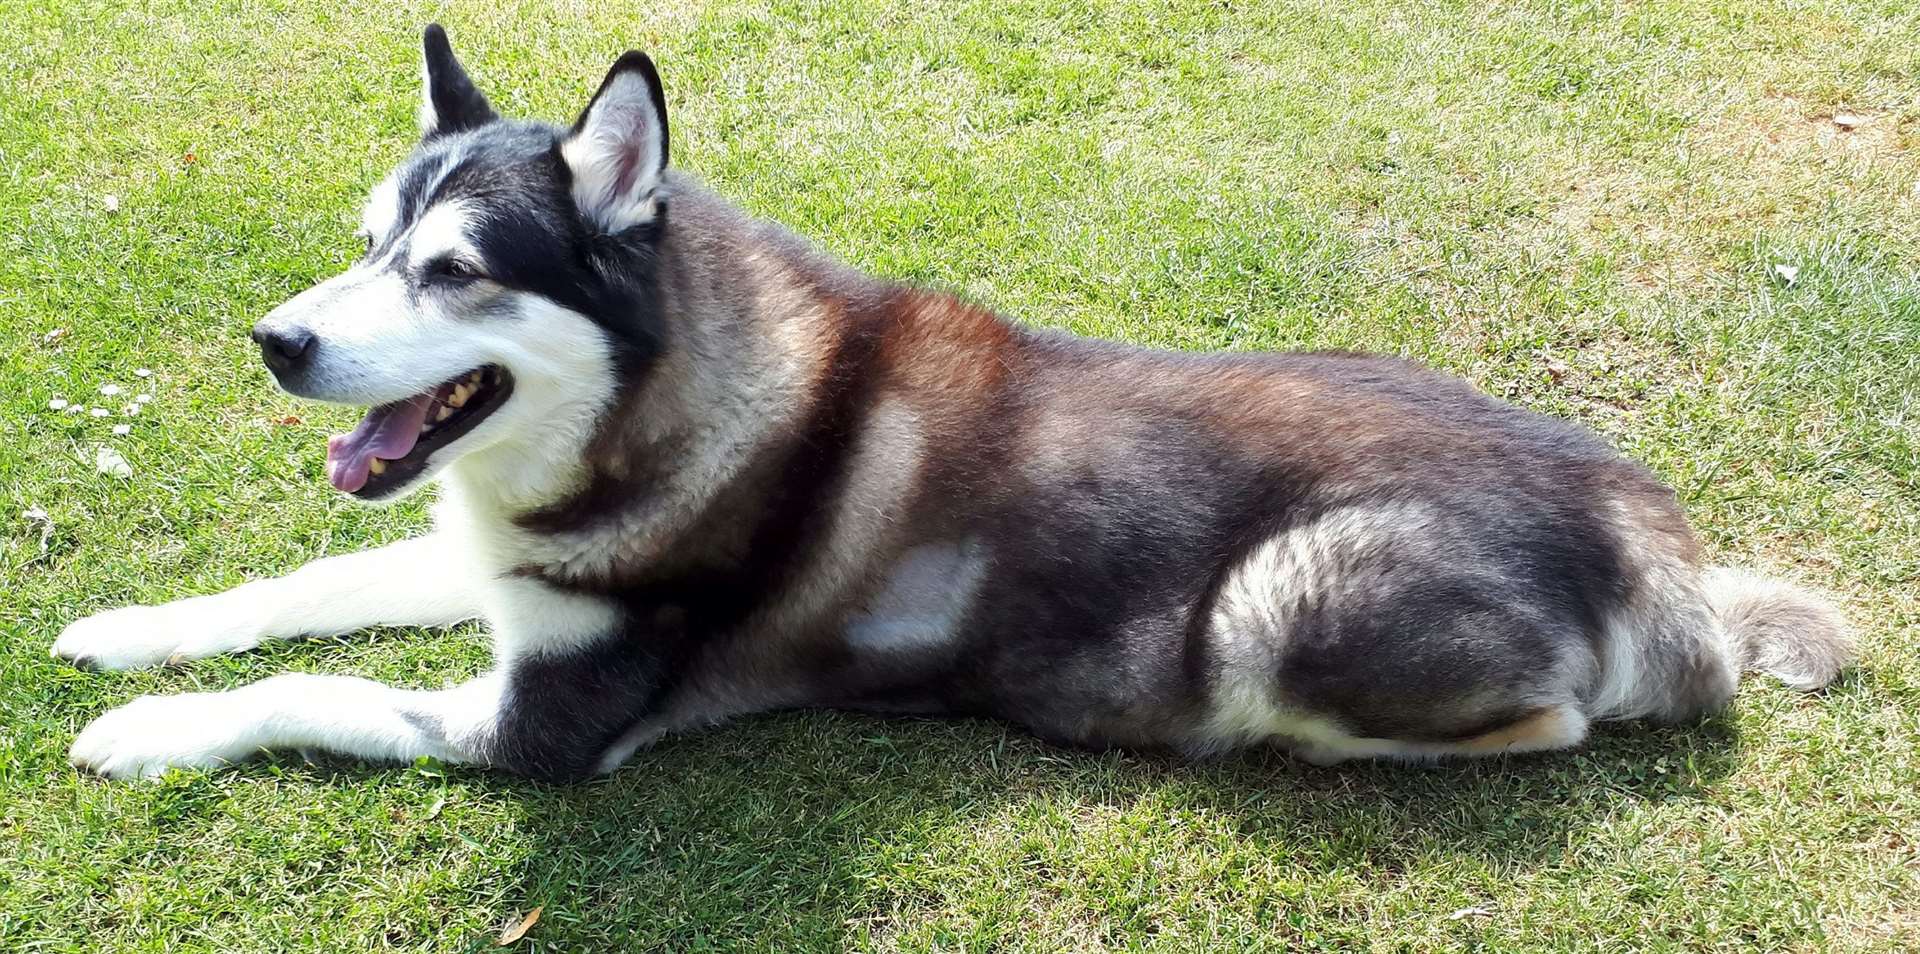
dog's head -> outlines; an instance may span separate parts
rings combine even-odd
[[[299,396],[371,408],[357,428],[328,442],[328,475],[335,488],[367,500],[392,498],[419,486],[453,460],[488,448],[520,443],[536,454],[543,434],[586,427],[608,401],[622,370],[649,359],[659,346],[660,329],[650,270],[666,215],[661,185],[669,151],[662,85],[650,60],[638,51],[622,55],[571,128],[500,119],[456,59],[437,24],[425,30],[421,141],[411,156],[373,190],[362,217],[366,253],[353,267],[280,305],[253,329],[265,362],[282,388]]]

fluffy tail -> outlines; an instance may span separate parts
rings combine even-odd
[[[1854,660],[1855,649],[1850,629],[1839,611],[1827,599],[1799,587],[1736,569],[1718,568],[1708,571],[1703,578],[1706,600],[1723,625],[1741,669],[1768,673],[1794,689],[1810,691],[1827,685]]]

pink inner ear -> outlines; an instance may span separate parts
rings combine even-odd
[[[650,100],[636,101],[634,96],[648,96],[646,88],[623,76],[615,80],[591,107],[575,136],[566,143],[567,160],[576,165],[576,194],[583,210],[591,216],[608,220],[607,224],[622,227],[647,214],[651,206],[645,201],[664,158],[655,152],[664,146],[662,118]]]
[[[609,195],[616,198],[628,197],[647,171],[642,168],[652,136],[651,122],[653,118],[650,110],[622,104],[608,109],[605,119],[608,129],[618,131],[607,144],[613,147],[612,163],[613,172]]]
[[[638,146],[628,141],[623,143],[617,158],[616,173],[613,184],[612,196],[624,196],[631,190],[637,178],[642,151]]]

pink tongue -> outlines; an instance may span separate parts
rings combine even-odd
[[[344,492],[352,493],[363,487],[369,479],[371,463],[375,457],[387,460],[401,459],[413,449],[433,400],[433,392],[428,392],[403,401],[373,408],[351,433],[331,436],[328,442],[328,475],[333,486]]]

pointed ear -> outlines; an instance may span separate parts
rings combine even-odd
[[[423,95],[418,116],[422,138],[427,139],[484,125],[498,118],[485,97],[475,86],[452,52],[446,33],[438,23],[426,27],[423,39]]]
[[[663,89],[653,62],[643,53],[631,50],[619,58],[561,146],[561,154],[572,175],[572,195],[585,216],[610,234],[652,220],[656,213],[655,191],[668,161],[669,138]]]

